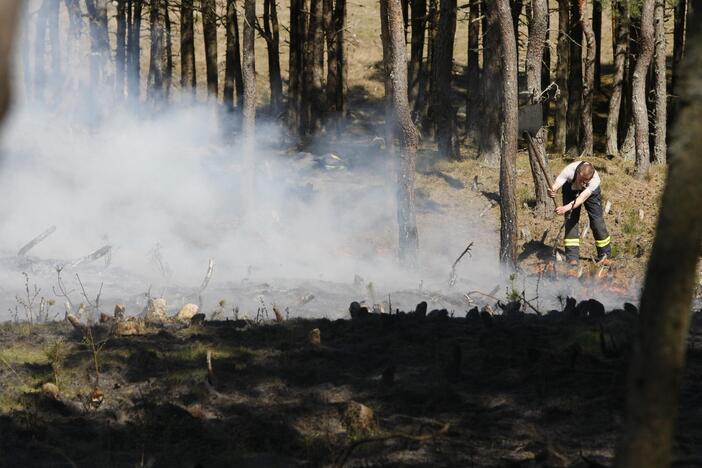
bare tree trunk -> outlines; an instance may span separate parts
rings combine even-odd
[[[484,9],[485,25],[483,47],[483,75],[481,80],[482,88],[482,101],[481,105],[482,113],[480,125],[479,158],[489,166],[497,167],[500,163],[503,116],[501,112],[503,104],[502,85],[503,78],[501,58],[502,46],[497,15],[497,9],[493,2],[483,2]]]
[[[452,159],[460,159],[460,152],[456,121],[456,112],[452,104],[452,73],[454,40],[456,25],[456,0],[440,0],[440,14],[439,27],[433,53],[432,80],[432,114],[435,127],[435,133],[440,156]]]
[[[622,100],[623,87],[628,49],[629,33],[629,0],[615,0],[612,5],[613,15],[616,9],[614,63],[614,75],[612,89],[612,94],[609,103],[609,109],[606,127],[606,151],[608,155],[619,156],[618,134],[620,111]]]
[[[470,0],[468,32],[468,49],[466,87],[466,121],[465,128],[469,143],[473,145],[477,146],[478,134],[478,126],[479,116],[481,112],[479,108],[480,102],[480,68],[479,59],[480,37],[480,0]]]
[[[288,104],[288,126],[298,134],[302,132],[302,117],[301,113],[302,89],[303,49],[305,33],[304,6],[304,0],[291,0],[290,7],[290,28],[289,69]]]
[[[417,116],[417,120],[421,122],[422,131],[429,137],[433,137],[433,125],[430,125],[430,99],[432,88],[433,47],[436,41],[438,16],[438,0],[429,0],[429,4],[427,16],[427,57],[424,63],[420,78],[420,90],[418,99],[414,109]]]
[[[579,0],[579,4],[581,28],[586,41],[586,55],[584,67],[582,102],[582,112],[581,117],[582,129],[581,154],[585,157],[589,157],[593,155],[593,115],[592,110],[595,84],[596,46],[596,38],[590,21],[587,15],[587,0]],[[593,1],[598,4],[598,0]]]
[[[570,7],[569,0],[558,0],[559,26],[559,31],[557,47],[557,51],[558,59],[556,73],[556,82],[560,90],[560,96],[556,103],[555,125],[554,136],[554,152],[562,154],[566,153],[568,108],[569,97],[568,79],[570,67],[570,48],[569,25],[569,15]]]
[[[163,12],[165,24],[165,42],[164,73],[163,77],[164,87],[164,98],[168,101],[172,84],[173,72],[172,39],[172,25],[169,14],[168,3],[166,0],[163,7]]]
[[[127,28],[126,5],[126,0],[118,0],[116,8],[117,12],[116,21],[117,19],[116,41],[115,64],[115,83],[116,97],[119,99],[123,98],[125,91],[126,65],[126,49],[127,43],[126,38]]]
[[[517,213],[515,188],[516,184],[516,163],[518,128],[518,67],[514,27],[510,10],[509,0],[496,0],[494,5],[489,6],[488,10],[495,8],[503,53],[501,61],[503,72],[502,86],[503,104],[502,108],[504,125],[504,138],[500,160],[500,207],[501,217],[500,240],[500,263],[512,270],[516,269],[517,253]]]
[[[107,81],[109,80],[107,66],[109,61],[110,53],[107,16],[107,0],[86,0],[86,4],[90,26],[91,44],[91,53],[90,68],[91,84],[94,86],[99,85],[108,85]]]
[[[399,259],[402,264],[409,267],[414,266],[417,260],[418,242],[415,208],[414,184],[415,176],[416,154],[418,142],[418,134],[411,118],[407,90],[407,67],[405,55],[405,45],[400,0],[381,0],[381,8],[386,15],[381,19],[387,26],[382,27],[386,34],[383,42],[388,44],[385,51],[389,54],[384,61],[390,65],[390,76],[391,94],[385,98],[391,97],[394,111],[394,119],[386,124],[395,126],[399,129],[400,141],[399,162],[398,167],[397,210],[399,233]]]
[[[388,8],[388,1],[380,1],[380,8],[381,32],[381,38],[383,54],[383,67],[384,71],[383,78],[384,88],[385,140],[385,148],[392,163],[395,157],[396,116],[393,106],[393,99],[392,95],[393,91],[391,78],[393,70],[391,61],[390,38]]]
[[[13,47],[16,26],[19,22],[17,19],[19,7],[19,2],[15,0],[6,0],[0,4],[0,122],[1,124],[7,111],[11,100],[11,88],[10,84],[11,68],[11,58]]]
[[[276,0],[264,0],[264,12],[263,16],[264,30],[267,45],[269,72],[269,80],[271,97],[270,101],[271,114],[276,117],[282,112],[283,101],[282,84],[279,49],[280,45],[279,23],[278,21]]]
[[[216,10],[215,0],[201,0],[201,11],[203,23],[203,31],[205,47],[206,70],[208,97],[216,102],[218,97],[217,37]]]
[[[225,70],[225,78],[223,90],[223,101],[225,108],[231,112],[235,107],[235,95],[237,76],[237,68],[240,75],[241,73],[241,62],[238,29],[238,18],[235,0],[228,0],[226,14],[226,47]]]
[[[673,51],[671,86],[671,93],[676,100],[677,92],[677,79],[679,72],[679,66],[682,60],[684,54],[686,42],[686,29],[688,13],[688,0],[676,0],[674,10],[674,28]]]
[[[697,262],[702,250],[702,219],[699,215],[699,208],[702,204],[702,186],[699,182],[702,177],[702,142],[699,137],[702,130],[702,100],[699,91],[702,81],[699,64],[702,60],[702,16],[696,5],[689,25],[691,42],[681,69],[681,108],[672,137],[676,144],[671,146],[671,159],[676,163],[670,165],[662,201],[658,224],[642,294],[638,338],[630,366],[626,418],[621,441],[617,451],[616,464],[617,468],[647,468],[670,466],[674,431],[678,408],[678,395],[683,373]]]
[[[644,0],[641,12],[640,52],[635,67],[632,80],[632,109],[635,126],[635,144],[636,150],[635,177],[642,178],[647,174],[650,165],[649,146],[649,131],[648,114],[646,102],[646,74],[654,52],[654,29],[653,25],[654,9],[654,0]]]
[[[51,86],[54,96],[61,88],[63,77],[61,66],[61,45],[59,31],[59,24],[60,2],[55,0],[50,3],[48,13],[48,35],[51,51],[50,57],[51,71]]]
[[[254,41],[255,37],[254,25],[256,20],[255,0],[244,0],[244,6],[243,49],[243,81],[244,87],[243,110],[243,129],[244,146],[247,160],[251,163],[253,153],[255,130],[256,100],[255,59]]]
[[[194,45],[194,17],[193,0],[182,0],[180,12],[180,32],[181,74],[180,83],[185,96],[190,100],[194,98],[196,87],[195,50]]]
[[[79,38],[81,34],[82,30],[82,14],[80,6],[80,0],[65,0],[65,5],[68,12],[69,25],[69,29],[70,35],[74,38]]]
[[[348,53],[346,40],[347,14],[346,0],[336,0],[334,17],[336,32],[336,49],[339,77],[337,81],[337,90],[335,107],[340,119],[344,119],[346,116],[347,106],[346,102],[347,98],[348,84],[348,65],[347,61]]]
[[[324,45],[323,32],[323,7],[322,0],[310,0],[309,21],[304,43],[303,62],[303,94],[302,98],[304,127],[305,135],[315,135],[321,130],[322,118],[324,113],[322,77],[323,73],[323,49]]]
[[[138,101],[140,96],[140,56],[141,50],[140,43],[142,4],[142,0],[131,0],[133,4],[132,22],[128,39],[127,52],[127,64],[128,94],[131,100]]]
[[[54,0],[44,0],[37,12],[37,17],[35,29],[34,54],[34,83],[35,95],[40,100],[44,100],[46,92],[47,77],[46,66],[46,37],[48,26],[48,17],[50,5]]]
[[[529,34],[526,59],[526,69],[527,89],[531,96],[532,102],[536,102],[542,91],[542,59],[548,32],[548,0],[534,0],[531,4],[531,16],[529,26]],[[536,209],[540,217],[550,217],[552,212],[550,199],[547,192],[548,184],[537,160],[538,157],[544,166],[548,168],[544,144],[546,139],[545,129],[543,125],[535,137],[536,151],[529,151],[530,165],[535,187]]]
[[[654,65],[655,85],[655,129],[653,150],[654,152],[654,161],[658,164],[665,164],[667,147],[666,142],[667,108],[666,54],[665,15],[665,0],[656,0],[655,11],[655,61]]]
[[[410,61],[408,66],[409,84],[409,94],[410,104],[414,107],[419,99],[424,47],[427,19],[427,5],[426,0],[412,0],[411,5],[411,42]]]
[[[509,0],[510,5],[514,31],[517,57],[517,63],[519,63],[519,46],[520,48],[519,39],[519,26],[521,13],[523,9],[524,5],[524,0]]]
[[[582,13],[579,6],[579,0],[571,0],[571,6],[569,26],[570,42],[570,64],[568,88],[568,99],[566,147],[568,152],[579,151],[581,139],[580,130],[581,128],[580,121],[582,114],[583,84],[583,71],[582,54],[583,32],[580,22],[581,15]]]
[[[593,10],[592,27],[595,38],[596,48],[595,58],[594,83],[595,90],[599,91],[601,88],[601,53],[602,31],[602,25],[603,11],[602,0],[593,0]],[[614,0],[613,3],[617,0]]]
[[[151,0],[150,5],[150,37],[151,41],[149,71],[148,77],[147,96],[152,101],[157,102],[163,99],[163,78],[164,50],[163,46],[164,42],[164,27],[162,11],[162,0]]]

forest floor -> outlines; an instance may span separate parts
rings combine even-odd
[[[377,315],[351,320],[291,320],[276,324],[234,320],[152,329],[146,335],[106,338],[105,330],[96,329],[94,338],[102,346],[95,356],[80,333],[64,321],[35,326],[5,323],[0,330],[0,466],[102,467],[145,466],[191,467],[248,466],[405,466],[590,467],[609,466],[622,424],[627,364],[637,319],[634,307],[599,315],[597,305],[574,310],[571,303],[562,311],[542,316],[513,312],[488,318],[475,312],[465,318]],[[702,314],[693,315],[675,449],[675,467],[702,465],[702,405]],[[99,363],[99,395],[95,394],[94,356]],[[320,344],[310,344],[309,333],[316,327],[320,332]],[[211,373],[207,365],[207,353],[211,353]]]

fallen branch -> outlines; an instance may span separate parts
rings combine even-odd
[[[449,281],[449,289],[455,285],[457,279],[455,271],[456,267],[459,262],[467,253],[472,256],[473,255],[469,253],[473,245],[473,242],[470,242],[465,249],[454,262],[452,265],[451,273]]]
[[[77,266],[84,263],[94,261],[105,256],[110,254],[112,249],[111,245],[105,245],[97,250],[71,263],[71,266]]]
[[[214,259],[209,259],[208,268],[205,276],[199,289],[198,294],[199,295],[201,295],[208,285],[210,281],[213,274],[214,263]]]
[[[56,231],[56,226],[51,226],[39,235],[30,241],[26,244],[18,251],[17,256],[22,257],[26,255],[30,250],[45,239]]]

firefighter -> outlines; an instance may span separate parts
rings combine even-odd
[[[605,224],[600,185],[600,177],[592,164],[585,161],[576,161],[566,166],[559,175],[547,193],[553,199],[559,188],[563,187],[563,205],[556,208],[556,214],[565,215],[565,234],[564,243],[566,259],[571,266],[577,267],[580,258],[579,251],[580,242],[579,227],[580,208],[583,204],[589,216],[590,224],[595,240],[597,251],[597,263],[607,263],[611,252],[611,239]]]

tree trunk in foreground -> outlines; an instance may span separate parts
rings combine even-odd
[[[584,67],[581,118],[582,131],[581,148],[581,155],[584,157],[589,157],[593,155],[593,115],[592,110],[594,93],[595,81],[596,47],[596,40],[592,25],[587,15],[587,0],[579,0],[579,9],[581,13],[580,22],[583,33],[586,43],[586,53]],[[599,0],[593,0],[597,3]]]
[[[517,212],[515,188],[516,184],[516,162],[518,131],[518,66],[514,27],[510,10],[509,0],[495,0],[496,5],[489,8],[496,8],[500,39],[503,52],[501,61],[503,73],[502,83],[504,135],[500,160],[500,207],[501,217],[500,240],[500,261],[503,265],[512,270],[516,269],[517,253]]]
[[[635,176],[642,179],[648,172],[650,164],[649,147],[649,128],[646,98],[646,74],[654,52],[654,29],[653,24],[655,0],[644,0],[641,12],[640,46],[639,55],[635,65],[632,80],[632,109],[635,128]]]
[[[484,15],[486,19],[484,32],[483,51],[484,64],[481,82],[482,86],[481,106],[482,112],[480,123],[479,142],[479,157],[486,164],[493,167],[498,167],[501,155],[502,121],[501,111],[503,98],[501,85],[503,73],[501,61],[502,49],[495,3],[490,1],[483,4],[485,8]]]
[[[439,30],[434,44],[432,70],[432,113],[439,155],[451,159],[460,159],[460,152],[456,121],[456,112],[452,103],[452,74],[454,39],[456,27],[456,10],[457,4],[456,0],[440,0],[440,9]]]
[[[656,234],[642,294],[638,338],[630,369],[626,419],[616,459],[617,468],[647,468],[670,466],[674,430],[678,407],[678,396],[684,365],[691,304],[694,288],[696,264],[702,249],[702,219],[699,215],[699,208],[702,204],[702,186],[699,182],[702,177],[702,140],[698,137],[702,131],[702,69],[698,66],[702,61],[702,14],[697,6],[690,21],[690,41],[687,54],[681,66],[680,87],[681,105],[672,134],[671,161],[663,196]]]
[[[389,54],[386,61],[390,69],[390,81],[392,104],[394,115],[394,121],[386,124],[397,126],[400,139],[399,158],[397,170],[398,179],[397,198],[397,210],[399,233],[399,260],[404,265],[410,267],[417,263],[418,239],[415,210],[415,202],[414,187],[416,155],[418,140],[418,133],[411,119],[407,90],[407,65],[405,55],[405,46],[403,20],[400,0],[381,0],[383,10],[386,14],[383,20],[387,25],[385,42],[389,45],[386,49]]]

